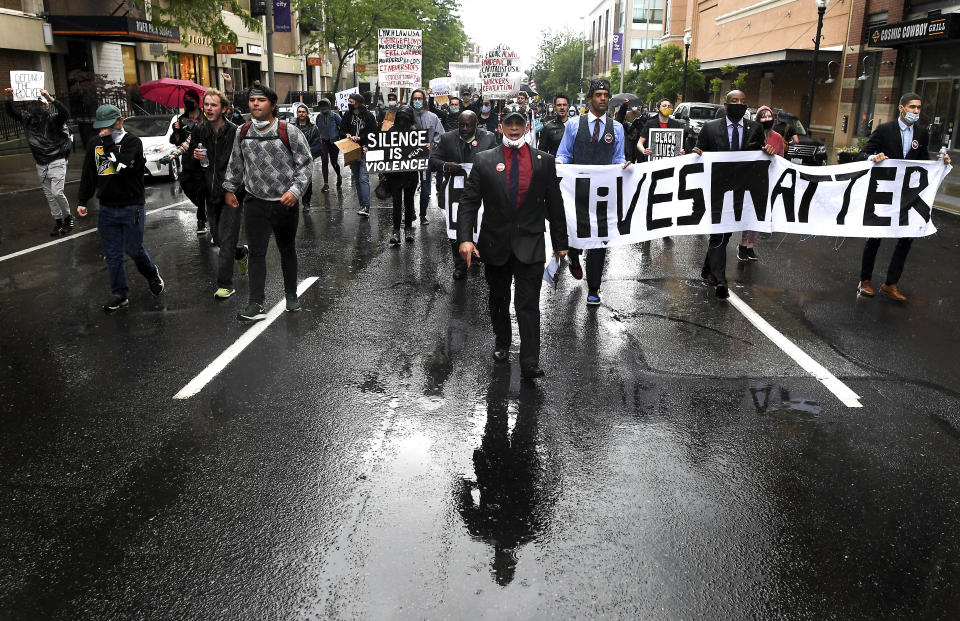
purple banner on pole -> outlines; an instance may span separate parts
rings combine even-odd
[[[274,32],[291,32],[291,17],[290,0],[273,0],[274,11],[273,12]]]
[[[622,62],[622,53],[624,34],[622,33],[614,33],[613,36],[612,50],[611,63],[615,65],[620,65]]]

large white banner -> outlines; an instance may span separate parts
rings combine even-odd
[[[481,63],[456,63],[452,62],[448,64],[452,84],[461,87],[471,87],[480,86],[481,82],[480,77]]]
[[[483,96],[495,99],[505,99],[518,92],[522,78],[519,55],[506,45],[500,45],[485,54],[481,62],[481,77]]]
[[[419,88],[422,83],[422,30],[398,29],[378,29],[378,81],[380,88]]]
[[[879,164],[863,162],[832,166],[804,166],[758,152],[693,154],[630,166],[624,170],[620,165],[600,166],[557,165],[567,222],[570,247],[593,248],[631,244],[667,236],[705,234],[748,230],[842,237],[922,237],[937,232],[930,216],[937,190],[952,167],[936,161],[889,160]]]
[[[465,163],[460,165],[466,174],[462,175],[450,176],[447,181],[444,192],[444,199],[447,232],[449,239],[457,239],[458,212],[460,201],[465,185],[466,180],[472,168],[472,164]],[[477,241],[480,225],[482,221],[483,209],[482,204],[477,217],[477,222],[474,229],[474,242]]]

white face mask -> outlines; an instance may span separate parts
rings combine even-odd
[[[268,128],[272,123],[272,121],[268,120],[259,121],[253,118],[252,123],[255,129],[262,131]]]
[[[522,136],[516,140],[510,140],[505,134],[502,139],[502,143],[505,147],[512,148],[520,148],[525,142],[524,137]]]
[[[122,139],[126,132],[122,129],[111,129],[111,133],[114,143],[119,143]]]

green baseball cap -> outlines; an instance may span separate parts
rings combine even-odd
[[[115,106],[107,104],[98,107],[96,114],[96,119],[93,124],[93,128],[100,129],[111,127],[116,121],[116,120],[122,117],[122,112]]]

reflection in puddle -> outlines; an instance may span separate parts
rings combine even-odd
[[[749,387],[749,392],[754,406],[758,414],[769,414],[791,412],[800,412],[810,415],[817,415],[822,411],[818,402],[799,396],[791,396],[790,391],[782,387],[775,387],[769,384],[754,384]]]

